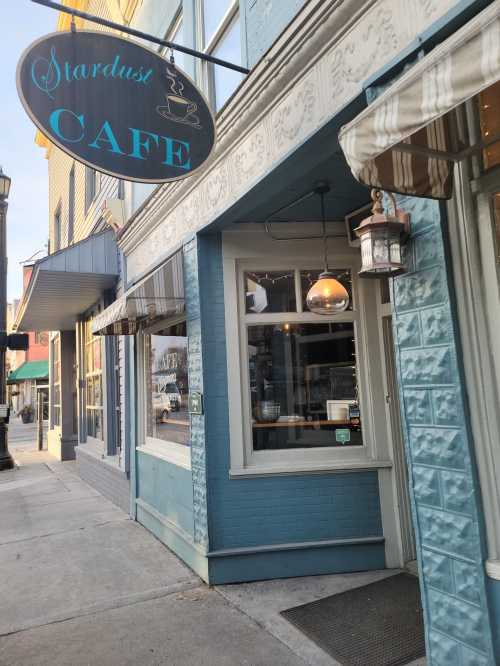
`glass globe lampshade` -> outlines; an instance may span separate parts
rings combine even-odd
[[[306,300],[307,307],[311,312],[324,315],[335,314],[346,310],[349,305],[349,294],[345,288],[335,277],[331,272],[325,271],[319,275],[318,279],[308,292]]]

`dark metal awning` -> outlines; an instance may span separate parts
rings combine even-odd
[[[74,328],[77,317],[93,305],[102,296],[102,292],[115,286],[118,275],[118,254],[114,231],[108,230],[102,233],[96,234],[46,257],[35,263],[30,281],[21,301],[13,329],[20,331],[49,331],[70,330]]]
[[[93,319],[92,326],[93,333],[97,335],[133,335],[139,330],[157,321],[181,315],[184,311],[183,258],[181,250],[169,259],[159,268],[132,287],[124,294]]]
[[[453,164],[499,140],[499,135],[473,145],[469,145],[467,135],[455,112],[461,105],[500,80],[500,0],[495,1],[415,65],[366,109],[340,131],[339,140],[348,163],[355,177],[366,185],[401,193],[440,199],[452,197]]]

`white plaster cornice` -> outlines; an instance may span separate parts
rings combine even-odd
[[[411,3],[401,0],[310,0],[248,76],[217,119],[218,143],[210,160],[203,170],[184,180],[160,186],[128,225],[118,243],[127,256],[127,271],[130,279],[153,266],[157,259],[218,217],[291,152],[298,147],[361,92],[363,81],[391,60],[454,4],[456,0],[417,0]]]

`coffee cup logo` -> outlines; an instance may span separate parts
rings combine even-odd
[[[188,99],[183,96],[184,85],[178,78],[178,72],[172,67],[167,67],[166,72],[168,81],[170,82],[170,92],[165,93],[165,104],[156,107],[157,112],[163,117],[174,122],[186,124],[196,129],[201,129],[199,117],[196,113],[198,106],[196,103]]]

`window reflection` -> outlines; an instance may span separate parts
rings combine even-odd
[[[254,450],[317,447],[361,446],[362,442],[360,419],[357,398],[354,326],[352,322],[317,324],[297,324],[292,322],[284,324],[248,325],[248,344],[253,443]]]
[[[103,407],[102,384],[102,337],[93,335],[92,330],[92,319],[88,319],[85,323],[85,370],[86,392],[86,413],[87,435],[102,440],[103,438]]]
[[[156,334],[145,337],[146,379],[146,402],[147,436],[158,440],[174,442],[188,446],[189,440],[190,422],[188,408],[188,372],[186,324],[184,322],[178,325],[164,329]]]
[[[479,111],[481,135],[482,140],[488,142],[496,137],[500,137],[500,115],[498,111],[500,104],[500,82],[498,82],[479,93]],[[483,149],[483,158],[484,168],[487,170],[500,164],[500,140]]]
[[[241,65],[241,49],[240,26],[239,16],[232,23],[211,54],[216,57],[238,65]],[[243,75],[235,71],[221,67],[214,66],[215,107],[217,111],[223,106],[243,79]]]
[[[296,311],[295,280],[294,270],[285,270],[278,272],[274,271],[252,272],[245,273],[245,286],[246,308],[247,314],[256,314],[264,312],[287,312]]]
[[[232,0],[204,0],[203,5],[204,42],[206,46],[213,37],[225,14],[232,3]]]

